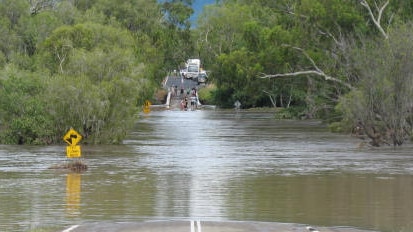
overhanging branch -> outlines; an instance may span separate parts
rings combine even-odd
[[[259,77],[262,78],[275,78],[294,77],[304,75],[315,75],[323,77],[324,79],[328,81],[332,81],[340,84],[350,89],[354,89],[351,85],[341,80],[326,74],[317,66],[314,60],[310,57],[308,53],[307,53],[302,49],[298,47],[292,47],[294,49],[299,51],[303,53],[308,60],[310,61],[313,66],[315,70],[306,70],[288,73],[274,74],[263,74]],[[291,47],[292,46],[287,45],[283,45],[283,46],[287,46]]]

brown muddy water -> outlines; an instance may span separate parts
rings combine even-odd
[[[395,232],[413,231],[413,147],[410,143],[400,148],[387,147],[383,148],[359,147],[360,140],[347,135],[329,133],[322,123],[315,121],[277,121],[268,113],[204,111],[183,112],[179,111],[158,111],[143,115],[123,145],[105,146],[82,146],[83,160],[90,166],[86,172],[80,174],[48,169],[50,166],[65,163],[65,146],[0,146],[0,231],[29,231],[38,228],[64,228],[71,225],[100,222],[134,222],[154,220],[252,221],[296,223],[328,227],[347,227]]]

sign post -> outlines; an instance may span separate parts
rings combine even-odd
[[[236,110],[239,110],[241,106],[241,103],[237,100],[234,104]]]
[[[146,100],[144,104],[143,111],[145,113],[150,113],[151,109],[150,111],[151,102],[148,100]]]
[[[69,146],[66,147],[67,158],[77,158],[81,157],[81,149],[80,145],[77,145],[80,141],[82,138],[82,136],[76,131],[72,128],[64,135],[63,139],[66,143],[67,142]]]

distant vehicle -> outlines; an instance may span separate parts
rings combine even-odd
[[[208,78],[208,76],[206,72],[205,71],[201,71],[197,77],[192,80],[194,80],[198,82],[198,84],[202,83],[206,83]]]
[[[184,77],[188,79],[190,79],[197,78],[201,70],[200,65],[201,67],[201,64],[200,59],[188,59],[186,63],[186,68],[181,72]]]

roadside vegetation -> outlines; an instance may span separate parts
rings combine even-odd
[[[413,20],[413,2],[401,0],[284,0],[276,1],[254,0],[221,0],[205,7],[197,22],[196,27],[192,27],[189,18],[193,12],[190,0],[168,0],[161,3],[155,0],[83,0],[75,1],[53,0],[4,0],[0,6],[0,143],[23,144],[47,144],[60,143],[62,136],[70,126],[82,133],[87,143],[120,143],[135,120],[145,99],[156,100],[162,80],[169,71],[179,69],[182,62],[189,58],[200,58],[209,73],[209,85],[199,93],[205,102],[225,108],[232,108],[235,101],[240,101],[243,108],[264,107],[278,108],[276,118],[316,118],[325,120],[333,130],[352,133],[370,141],[373,146],[401,145],[413,135]]]

